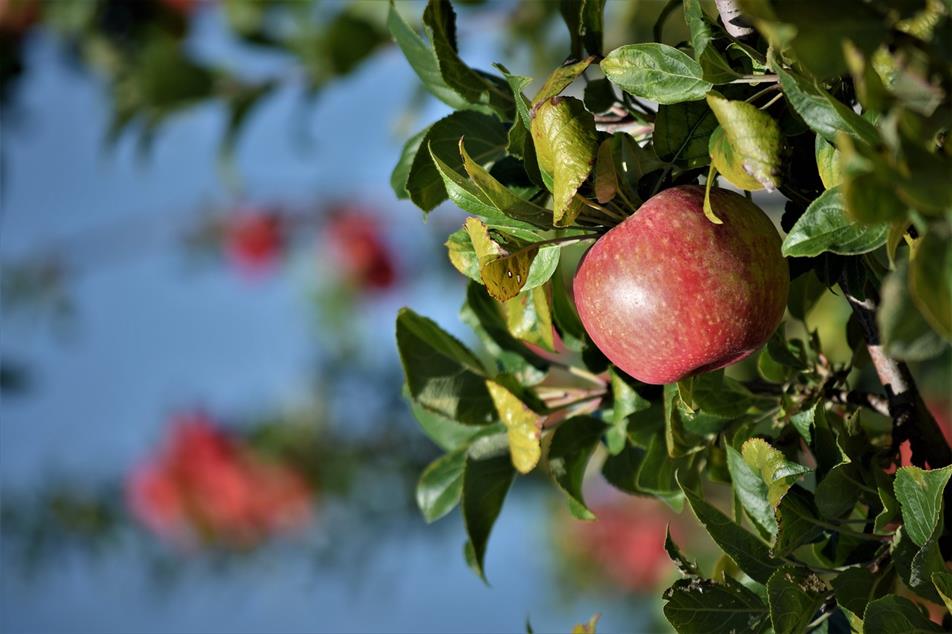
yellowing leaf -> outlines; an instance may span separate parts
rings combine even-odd
[[[540,248],[532,245],[519,248],[510,253],[490,236],[488,227],[477,218],[469,217],[464,226],[469,236],[480,266],[480,277],[491,296],[501,302],[505,302],[517,296],[528,280],[531,266]]]
[[[709,142],[709,150],[713,167],[731,183],[741,189],[752,191],[763,189],[763,185],[746,171],[741,163],[741,158],[735,153],[735,149],[731,144],[724,131],[723,127],[718,126],[711,135]]]
[[[732,175],[740,171],[750,176],[761,186],[771,191],[779,187],[781,135],[777,122],[768,114],[749,103],[729,100],[711,92],[707,97],[707,102],[724,131],[731,157],[737,157],[731,162],[738,167],[729,166],[724,170],[721,165],[717,165],[719,171],[724,174],[733,182]],[[722,154],[720,162],[725,162]],[[724,144],[720,148],[723,154]]]
[[[597,153],[597,139],[593,115],[586,110],[580,100],[572,98],[555,98],[539,103],[530,127],[540,168],[552,176],[553,219],[555,226],[569,226],[574,222],[581,207],[571,204],[578,189],[590,174]]]
[[[550,351],[554,351],[554,345],[551,313],[545,288],[541,286],[519,294],[504,304],[508,330],[515,338],[539,345]]]
[[[741,449],[741,453],[746,463],[752,468],[758,471],[763,481],[767,486],[768,503],[775,508],[789,488],[810,469],[796,463],[787,461],[784,455],[764,440],[759,438],[751,438],[744,443]]]
[[[541,455],[541,429],[542,417],[535,413],[507,389],[492,381],[486,381],[486,385],[502,422],[507,430],[511,459],[514,466],[519,472],[524,474],[532,471],[539,462]]]

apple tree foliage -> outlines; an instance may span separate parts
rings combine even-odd
[[[605,50],[605,0],[563,0],[557,5],[567,28],[563,65],[533,79],[506,63],[475,69],[459,53],[455,10],[448,0],[429,0],[418,29],[392,4],[386,25],[425,89],[454,110],[409,138],[391,177],[395,192],[429,213],[448,200],[470,216],[445,242],[450,262],[469,282],[460,315],[482,344],[478,353],[410,307],[399,312],[395,334],[405,373],[405,393],[424,433],[446,452],[421,474],[416,497],[425,518],[432,522],[460,508],[467,535],[463,556],[481,577],[491,532],[515,478],[546,471],[577,519],[598,521],[583,499],[583,478],[594,470],[619,489],[694,515],[723,553],[714,570],[701,570],[668,538],[666,548],[683,574],[663,595],[665,615],[677,632],[942,631],[921,608],[925,601],[952,607],[950,448],[920,395],[909,364],[948,358],[952,324],[952,4],[947,0],[668,1],[654,28],[654,41],[633,41]],[[786,320],[751,363],[657,387],[639,383],[609,365],[580,325],[569,287],[580,250],[666,187],[719,181],[740,190],[777,192],[785,199],[783,255],[788,258],[791,286]],[[805,317],[821,296],[833,297],[852,313],[840,336],[852,347],[848,363],[833,362]],[[665,23],[683,17],[690,37],[684,41],[664,42]]]

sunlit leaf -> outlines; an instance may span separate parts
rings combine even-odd
[[[774,118],[749,103],[728,100],[711,92],[707,97],[708,104],[714,113],[728,142],[720,148],[717,155],[712,151],[715,167],[736,185],[746,189],[766,188],[770,192],[779,186],[781,140],[780,130]],[[745,174],[753,178],[759,185],[747,188],[748,178],[742,183],[733,182],[732,176],[737,176],[738,168]]]
[[[841,188],[837,186],[824,192],[820,197],[813,201],[785,238],[782,246],[783,254],[788,257],[812,257],[824,252],[830,252],[842,255],[853,255],[869,252],[885,243],[888,228],[886,224],[874,225],[863,225],[851,220],[846,213]]]
[[[517,397],[504,387],[492,381],[487,381],[486,385],[501,419],[506,428],[509,440],[510,454],[513,466],[521,473],[528,473],[537,465],[541,456],[541,445],[540,447],[542,417],[534,412]]]
[[[442,456],[430,464],[424,471],[419,479],[416,491],[416,497],[417,503],[427,522],[434,522],[447,514],[458,504],[462,494],[463,475],[466,459],[465,449],[462,448]]]
[[[933,537],[941,522],[942,502],[943,493],[952,473],[952,465],[940,469],[926,470],[915,467],[903,467],[896,472],[894,487],[895,494],[900,504],[904,529],[913,542],[921,547]]]
[[[705,78],[700,64],[681,51],[662,43],[626,44],[614,50],[603,59],[600,65],[606,76],[614,83],[630,94],[663,104],[670,104],[703,99],[705,94],[713,87]]]

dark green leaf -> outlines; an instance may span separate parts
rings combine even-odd
[[[561,269],[557,270],[552,279],[552,309],[554,321],[558,328],[566,347],[572,350],[580,350],[584,344],[585,332],[577,313],[573,301],[565,284]]]
[[[669,557],[675,564],[682,575],[688,577],[697,577],[701,575],[696,563],[685,558],[677,544],[673,541],[670,530],[670,525],[666,529],[666,533],[664,545],[665,550]]]
[[[406,188],[406,186],[412,164],[420,148],[422,142],[429,131],[429,126],[416,134],[406,141],[397,164],[394,168],[391,174],[391,187],[398,199],[405,199],[409,198],[409,193]]]
[[[818,513],[811,494],[796,484],[788,492],[781,501],[776,512],[778,531],[770,552],[777,558],[786,557],[802,545],[813,542],[823,534],[823,529],[817,525]]]
[[[712,37],[712,25],[704,14],[699,0],[684,0],[684,10],[685,20],[691,33],[691,44],[694,51],[694,58],[702,66],[704,79],[715,84],[728,82],[740,76],[730,66],[719,51],[711,45]]]
[[[554,433],[548,455],[549,470],[558,485],[568,496],[572,513],[580,519],[587,520],[595,519],[595,515],[586,507],[582,492],[582,486],[586,468],[593,452],[606,426],[601,420],[588,416],[577,416],[569,419],[561,423]]]
[[[687,167],[700,167],[709,164],[709,138],[718,126],[717,118],[704,101],[659,106],[653,139],[654,148],[658,158],[664,161],[681,164]]]
[[[716,508],[705,501],[697,494],[690,490],[681,487],[695,515],[704,526],[712,538],[731,559],[751,578],[762,583],[766,583],[775,570],[780,567],[781,562],[772,557],[767,546],[755,536],[733,522]]]
[[[888,226],[884,224],[878,225],[862,225],[850,220],[846,213],[840,185],[826,191],[811,204],[789,232],[782,245],[783,254],[788,257],[812,257],[824,252],[830,252],[842,255],[854,255],[869,252],[885,243]]]
[[[825,596],[829,591],[828,586],[815,575],[804,570],[785,566],[773,573],[767,583],[767,592],[769,600],[771,623],[776,634],[800,634],[806,631],[815,614],[824,602]]]
[[[433,522],[446,515],[458,504],[462,494],[463,480],[463,473],[466,461],[466,455],[464,447],[439,457],[424,470],[417,485],[416,494],[417,503],[427,522]]]
[[[878,137],[875,127],[829,93],[810,80],[785,69],[778,63],[774,62],[771,66],[780,79],[784,94],[788,102],[809,127],[829,142],[835,144],[837,134],[844,132],[856,140],[874,145]]]
[[[701,65],[684,53],[670,46],[659,43],[625,45],[616,49],[607,55],[600,65],[606,76],[614,83],[630,94],[663,104],[670,104],[703,99],[713,85],[704,79]]]
[[[624,448],[627,441],[628,416],[637,412],[646,410],[651,406],[650,402],[640,395],[630,383],[628,378],[618,372],[614,367],[609,370],[611,381],[612,396],[614,403],[611,419],[611,425],[606,434],[606,444],[611,454],[616,455]]]
[[[889,575],[876,576],[863,566],[855,566],[842,572],[831,580],[837,604],[852,617],[850,621],[861,620],[870,601],[874,600],[889,590],[888,584],[882,582],[887,579]]]
[[[816,486],[815,499],[819,512],[826,518],[839,518],[849,513],[859,500],[860,490],[856,483],[862,483],[861,477],[855,464],[847,461],[834,466]]]
[[[943,632],[942,628],[928,619],[916,605],[907,599],[893,595],[884,597],[870,603],[867,607],[864,616],[864,634],[924,634],[930,632]]]
[[[511,93],[501,79],[475,70],[466,65],[457,53],[456,38],[455,13],[449,0],[429,0],[423,15],[423,21],[428,28],[440,73],[446,84],[472,105],[487,105],[504,120],[510,120],[514,110],[514,102]]]
[[[406,189],[411,200],[424,211],[429,211],[448,197],[443,179],[431,157],[436,155],[451,171],[462,172],[463,161],[459,151],[460,140],[465,136],[465,147],[475,162],[482,164],[502,157],[508,142],[507,128],[492,117],[473,112],[461,111],[452,114],[434,123],[423,138],[411,164],[406,183]]]
[[[728,580],[727,585],[704,579],[683,579],[675,582],[663,595],[665,617],[679,634],[728,634],[732,632],[749,632],[753,634],[765,631],[769,627],[768,608],[757,595],[738,583]]]
[[[484,560],[490,533],[502,507],[505,498],[515,476],[515,471],[508,455],[481,460],[467,458],[463,479],[462,512],[468,538],[466,551],[469,562],[479,576],[485,580]]]
[[[492,422],[497,416],[484,382],[485,371],[478,359],[462,344],[432,321],[415,313],[406,307],[397,314],[397,342],[410,394],[422,407],[452,420],[467,424],[484,425]]]
[[[636,494],[645,493],[637,487],[636,479],[640,468],[644,460],[646,451],[629,443],[618,455],[609,455],[602,467],[602,475],[613,487],[630,494]]]

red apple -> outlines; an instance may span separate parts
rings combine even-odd
[[[609,360],[631,376],[648,384],[671,383],[696,373],[715,370],[745,358],[765,343],[780,322],[786,306],[789,280],[787,265],[781,254],[781,238],[765,213],[742,195],[716,188],[710,192],[711,207],[724,224],[713,224],[703,213],[704,189],[698,186],[677,186],[651,197],[637,212],[602,236],[584,256],[574,280],[574,297],[585,330]]]
[[[272,210],[241,209],[228,219],[225,230],[226,248],[231,259],[237,267],[249,273],[257,273],[268,269],[274,265],[284,249],[286,238],[286,229],[284,220],[280,213]]]
[[[385,241],[379,229],[380,220],[366,212],[347,207],[336,211],[331,217],[326,230],[325,241],[336,263],[344,275],[359,288],[366,291],[381,291],[390,288],[396,281],[396,272],[395,259],[391,250]]]

